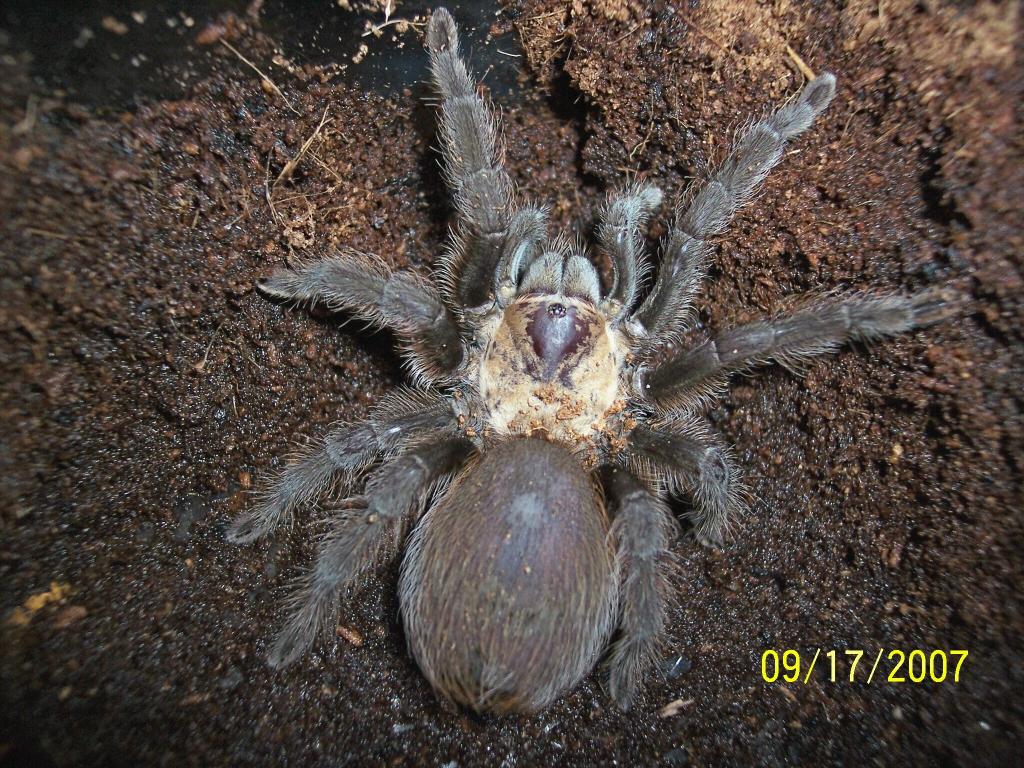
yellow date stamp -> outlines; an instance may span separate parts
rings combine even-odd
[[[764,683],[809,683],[816,667],[824,672],[830,682],[905,684],[960,682],[961,673],[969,654],[967,650],[906,650],[881,648],[873,655],[862,650],[823,650],[818,647],[812,655],[792,649],[781,650],[767,649],[761,653],[761,676]]]

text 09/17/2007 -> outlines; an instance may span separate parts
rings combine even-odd
[[[767,649],[761,653],[761,677],[765,683],[808,683],[820,657],[823,662],[822,667],[829,682],[899,683],[959,683],[963,667],[969,652],[961,649],[909,650],[880,648],[875,655],[856,649],[822,651],[816,648],[808,664],[802,652],[792,649],[781,650]]]

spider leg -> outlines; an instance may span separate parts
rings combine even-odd
[[[745,203],[769,171],[781,159],[786,142],[805,131],[832,100],[835,92],[835,77],[827,72],[808,83],[797,100],[781,108],[768,118],[754,124],[731,150],[725,161],[702,187],[685,211],[677,211],[675,222],[669,232],[665,253],[654,288],[634,316],[650,337],[645,347],[654,347],[682,330],[689,321],[694,297],[703,278],[709,239],[724,230],[735,211]]]
[[[374,409],[368,421],[353,425],[343,425],[334,429],[317,445],[301,454],[299,459],[286,468],[261,496],[257,504],[234,520],[227,533],[228,541],[237,544],[247,544],[266,536],[282,525],[291,523],[295,510],[314,501],[341,478],[342,482],[349,481],[380,454],[392,451],[411,437],[440,430],[453,421],[453,414],[440,398],[411,391],[398,391]]]
[[[450,374],[462,364],[464,351],[456,320],[433,286],[411,271],[392,271],[376,257],[346,250],[337,256],[298,264],[294,269],[279,269],[260,285],[262,291],[277,298],[301,302],[322,302],[333,310],[344,310],[359,318],[390,328],[402,339],[414,379],[421,384],[429,384]]]
[[[533,207],[524,207],[515,213],[509,225],[508,232],[494,276],[494,291],[499,304],[504,307],[518,292],[518,286],[523,275],[537,259],[547,238],[547,215],[546,210]]]
[[[459,54],[458,30],[452,17],[445,8],[437,8],[429,20],[425,36],[434,84],[441,98],[439,129],[445,178],[452,189],[459,223],[456,229],[454,247],[446,260],[441,279],[455,305],[465,309],[480,307],[490,300],[500,261],[521,260],[516,252],[532,250],[543,237],[546,226],[544,210],[530,208],[522,217],[514,217],[512,182],[502,165],[495,122],[489,107],[477,93],[474,81]]]
[[[654,428],[638,427],[629,434],[629,449],[634,469],[640,474],[659,479],[673,495],[692,494],[692,511],[689,516],[698,541],[709,546],[717,546],[721,544],[728,529],[731,515],[743,509],[736,470],[726,450],[716,443],[705,428],[696,423],[679,421],[664,423]]]
[[[449,438],[412,448],[384,465],[369,478],[364,496],[343,512],[319,547],[316,563],[293,596],[291,616],[275,640],[268,659],[271,666],[278,668],[291,664],[309,647],[320,631],[337,623],[340,591],[381,560],[398,542],[406,525],[420,513],[431,491],[458,467],[473,450],[472,444],[464,438]]]
[[[333,431],[316,447],[303,453],[299,459],[287,467],[260,499],[256,506],[238,516],[228,530],[227,539],[234,544],[247,544],[259,539],[292,520],[295,510],[302,505],[313,502],[341,475],[355,473],[372,461],[379,449],[371,426],[365,424],[344,426]]]
[[[626,469],[606,465],[601,472],[604,489],[614,511],[611,533],[616,544],[621,582],[620,599],[619,637],[612,646],[607,662],[610,695],[622,710],[628,709],[636,691],[653,661],[666,621],[666,604],[669,599],[668,550],[674,531],[674,521],[666,504]]]
[[[598,240],[604,251],[610,256],[613,267],[613,279],[611,287],[601,303],[602,311],[609,320],[616,321],[631,310],[635,302],[639,283],[643,275],[642,249],[644,228],[651,215],[657,210],[662,200],[662,191],[653,185],[637,186],[626,189],[608,199],[601,216],[601,224],[598,230]]]
[[[718,393],[728,373],[773,360],[791,369],[799,369],[809,358],[831,352],[850,340],[871,340],[900,333],[943,320],[956,312],[958,297],[949,291],[933,290],[907,296],[862,294],[820,302],[794,314],[738,327],[717,336],[648,371],[640,369],[638,388],[644,398],[667,410],[690,409]]]

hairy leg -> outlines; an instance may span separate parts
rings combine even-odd
[[[602,312],[611,320],[616,321],[632,309],[636,299],[639,282],[643,276],[642,257],[644,226],[662,202],[662,191],[653,185],[637,185],[628,188],[609,198],[601,215],[602,222],[598,230],[598,239],[602,247],[612,260],[613,270],[613,282],[602,304]]]
[[[547,238],[547,210],[529,206],[521,209],[512,217],[494,276],[494,290],[499,305],[505,306],[517,295],[521,278],[541,254]]]
[[[716,547],[721,544],[728,529],[732,514],[742,509],[736,471],[726,451],[714,442],[707,429],[695,422],[665,422],[653,428],[639,427],[630,432],[629,449],[634,468],[640,475],[649,475],[661,480],[673,495],[692,494],[692,510],[690,517],[696,538],[703,544]]]
[[[664,502],[653,493],[628,471],[620,467],[602,467],[601,480],[614,515],[611,532],[616,545],[621,582],[619,636],[612,647],[607,662],[610,695],[622,710],[628,709],[637,689],[654,660],[666,620],[666,604],[669,599],[668,566],[668,550],[674,530],[671,514]]]
[[[796,370],[810,358],[831,352],[850,340],[869,340],[897,334],[943,320],[957,311],[957,296],[950,291],[929,291],[908,296],[865,294],[819,302],[791,315],[741,326],[721,334],[648,371],[641,371],[638,388],[643,397],[665,409],[690,409],[716,394],[728,373],[773,360]]]
[[[341,476],[350,476],[369,464],[377,454],[378,447],[372,428],[367,424],[342,426],[327,435],[323,442],[304,452],[279,475],[271,486],[263,493],[255,506],[237,517],[228,530],[227,539],[236,544],[247,544],[266,536],[282,525],[290,523],[297,508],[315,501]]]
[[[454,20],[445,8],[437,8],[428,22],[426,40],[434,83],[441,98],[439,128],[445,176],[454,193],[454,201],[459,218],[453,250],[448,259],[442,278],[455,304],[464,309],[471,309],[487,303],[494,288],[496,270],[506,249],[513,212],[512,183],[501,163],[494,119],[488,106],[477,93],[474,82],[459,54],[458,32]],[[536,235],[535,226],[520,236],[528,245]],[[521,221],[521,225],[529,225],[531,221]]]
[[[455,318],[442,301],[435,288],[414,273],[407,271],[392,271],[375,256],[348,251],[334,257],[299,264],[293,269],[279,269],[260,285],[263,292],[278,298],[302,302],[322,302],[333,310],[343,310],[357,317],[391,329],[402,339],[414,379],[423,385],[448,376],[462,363],[464,352]]]
[[[458,468],[474,449],[466,438],[450,438],[412,448],[384,465],[370,477],[364,496],[345,510],[319,548],[316,564],[307,575],[291,601],[292,611],[290,618],[274,642],[268,660],[272,667],[280,668],[293,662],[307,649],[321,631],[336,624],[341,589],[350,584],[365,571],[377,564],[388,550],[398,543],[404,526],[420,513],[432,489]]]
[[[453,414],[440,398],[419,392],[400,390],[375,408],[366,422],[353,425],[344,425],[332,430],[323,441],[302,453],[299,458],[285,469],[260,497],[256,506],[235,518],[227,534],[228,541],[238,544],[247,544],[265,536],[284,524],[290,524],[296,508],[313,502],[335,483],[349,481],[380,454],[390,452],[412,436],[441,430],[452,422]]]
[[[664,256],[654,288],[634,316],[650,337],[646,347],[654,347],[681,331],[689,321],[693,300],[705,272],[705,260],[709,238],[722,232],[737,209],[743,205],[770,170],[781,159],[786,142],[805,131],[832,100],[835,92],[835,77],[830,74],[823,74],[807,84],[797,100],[781,108],[767,119],[754,124],[732,149],[726,160],[702,187],[686,210],[677,212],[676,221],[670,230]]]

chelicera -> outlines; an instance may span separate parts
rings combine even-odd
[[[706,270],[711,238],[719,234],[781,156],[787,142],[807,130],[835,96],[835,78],[827,73],[810,81],[797,98],[746,130],[720,166],[674,216],[656,278],[647,286],[643,236],[663,197],[654,185],[632,185],[608,197],[597,233],[598,246],[610,259],[614,274],[605,290],[593,263],[567,237],[549,238],[544,208],[519,205],[511,179],[502,166],[494,117],[460,58],[456,25],[446,9],[436,10],[425,34],[434,84],[440,96],[439,131],[445,176],[453,192],[458,224],[434,282],[408,271],[393,271],[375,257],[350,251],[276,271],[261,287],[267,295],[295,302],[318,303],[391,329],[401,341],[413,384],[383,399],[363,422],[338,426],[281,473],[254,508],[234,522],[228,538],[249,543],[290,522],[296,508],[330,495],[333,519],[314,565],[293,597],[289,618],[271,648],[270,663],[277,668],[295,661],[338,617],[341,591],[354,585],[366,571],[401,551],[400,606],[408,646],[428,681],[442,697],[477,710],[530,712],[545,708],[584,678],[604,654],[609,694],[622,709],[629,706],[656,653],[669,599],[669,548],[678,527],[666,500],[671,496],[689,496],[691,528],[702,543],[717,545],[742,504],[733,462],[702,416],[731,373],[771,361],[793,368],[848,341],[890,336],[943,319],[953,311],[954,300],[941,290],[910,295],[856,294],[806,302],[799,311],[722,332],[686,350],[673,343],[694,325],[694,304]],[[339,490],[362,482],[362,492],[338,502]]]

